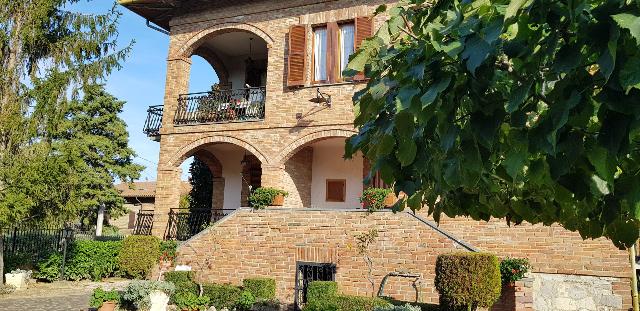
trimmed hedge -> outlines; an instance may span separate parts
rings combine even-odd
[[[171,302],[177,303],[176,298],[178,296],[186,297],[190,294],[199,295],[199,289],[198,285],[193,280],[193,271],[172,271],[164,273],[164,280],[171,283],[175,285],[175,295],[171,297]]]
[[[67,260],[65,264],[65,273],[64,278],[75,281],[85,279],[90,279],[96,281],[106,277],[118,275],[119,273],[118,255],[121,250],[122,244],[120,241],[104,241],[83,240],[72,243],[67,254]],[[37,278],[52,281],[59,279],[62,260],[62,255],[59,253],[55,253],[38,263],[38,269]]]
[[[154,236],[147,236],[133,235],[125,238],[122,242],[122,248],[118,258],[120,266],[122,272],[131,277],[136,278],[144,278],[148,276],[154,264],[157,262],[160,255],[160,240]]]
[[[238,287],[232,285],[224,284],[204,284],[203,287],[203,296],[209,297],[211,305],[216,307],[218,310],[222,308],[232,309],[238,301],[243,291]]]
[[[501,292],[501,277],[498,258],[494,255],[486,253],[459,252],[455,253],[439,255],[436,262],[436,269],[435,286],[440,295],[440,305],[448,310],[475,310],[479,307],[484,308],[489,308],[499,299]]]
[[[275,279],[269,278],[249,278],[243,280],[243,289],[251,293],[256,300],[256,301],[271,300],[275,299],[276,295],[276,283]]]
[[[330,299],[336,296],[338,291],[337,283],[332,281],[313,281],[308,285],[307,294],[307,301],[319,301],[325,299]]]
[[[356,296],[338,295],[337,290],[337,283],[329,281],[316,281],[310,283],[307,292],[307,304],[304,308],[305,311],[371,311],[378,307],[386,307],[390,305],[390,303],[378,297],[362,297]]]

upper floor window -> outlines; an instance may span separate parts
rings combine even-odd
[[[307,39],[308,25],[296,25],[291,27],[289,32],[288,69],[287,86],[303,86],[307,84],[305,78],[310,71],[312,84],[341,82],[345,80],[342,75],[348,64],[349,58],[359,46],[361,42],[373,33],[373,20],[369,17],[358,17],[353,20],[342,22],[330,22],[312,27],[312,37]],[[307,49],[311,44],[311,71],[307,66]],[[358,74],[354,80],[364,80],[364,75]]]

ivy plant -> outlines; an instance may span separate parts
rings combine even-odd
[[[640,210],[640,5],[637,1],[609,0],[553,1],[549,0],[404,0],[392,8],[382,6],[375,12],[387,14],[388,18],[372,38],[366,40],[351,58],[345,73],[349,77],[363,71],[369,80],[365,88],[354,95],[355,124],[360,132],[347,140],[346,157],[361,151],[373,162],[372,171],[380,172],[382,180],[407,194],[395,207],[419,209],[425,206],[438,222],[442,214],[488,220],[492,217],[503,218],[510,223],[558,224],[587,238],[607,237],[619,248],[629,247],[638,237]]]

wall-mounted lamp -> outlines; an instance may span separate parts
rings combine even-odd
[[[332,101],[331,95],[324,93],[320,91],[320,88],[317,88],[317,92],[316,97],[310,100],[310,101],[318,104],[319,105],[321,104],[327,107],[331,107]]]

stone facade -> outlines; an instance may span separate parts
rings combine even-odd
[[[536,294],[534,298],[534,310],[547,311],[555,310],[562,311],[574,310],[597,311],[622,310],[624,305],[622,296],[615,292],[621,279],[612,277],[605,277],[536,273],[534,277],[533,287]]]

